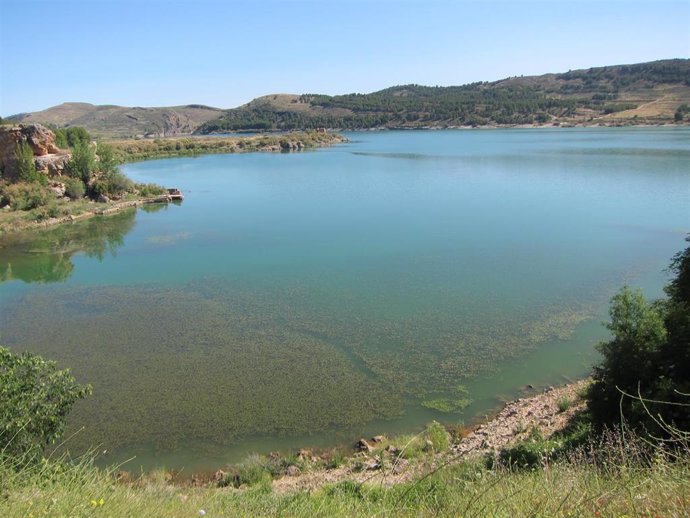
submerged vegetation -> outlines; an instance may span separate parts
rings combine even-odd
[[[381,436],[357,443],[361,453],[345,458],[336,453],[317,458],[305,450],[288,456],[249,456],[245,461],[202,481],[176,482],[170,473],[157,472],[134,479],[116,470],[95,468],[92,454],[72,461],[66,458],[25,462],[32,447],[15,447],[14,438],[34,429],[39,446],[61,430],[52,426],[87,389],[76,385],[71,377],[32,355],[18,356],[0,348],[0,371],[11,400],[29,402],[0,409],[0,429],[5,430],[0,458],[0,497],[7,516],[78,516],[103,515],[188,516],[192,514],[215,516],[372,516],[607,516],[687,517],[690,507],[687,490],[690,477],[690,444],[684,424],[688,422],[687,392],[672,387],[686,387],[690,370],[675,368],[675,360],[684,361],[688,354],[687,332],[690,315],[688,280],[690,276],[690,246],[674,257],[671,268],[675,276],[667,288],[668,298],[651,305],[626,288],[611,303],[611,340],[601,346],[604,357],[587,396],[591,411],[577,413],[566,428],[547,438],[538,429],[514,431],[524,438],[483,458],[462,456],[454,443],[464,435],[450,434],[445,427],[433,421],[420,435],[390,439]],[[273,480],[278,477],[293,477],[319,471],[327,482],[315,491],[286,491]],[[616,388],[620,411],[601,413],[598,406],[611,400],[600,395]],[[645,383],[645,371],[632,371],[638,380],[628,378],[631,360],[663,374]],[[58,375],[57,391],[45,391],[39,375]],[[36,366],[37,377],[21,375],[16,365]],[[559,398],[558,412],[570,411],[573,401]],[[372,472],[381,472],[381,483],[366,484]],[[41,408],[45,421],[35,419],[32,408]],[[637,385],[637,394],[627,393],[627,381]],[[390,486],[384,480],[407,473]],[[328,479],[331,469],[346,476]],[[23,422],[38,423],[38,428],[24,428]],[[673,397],[674,401],[651,400],[664,396]],[[657,405],[651,412],[648,403]]]

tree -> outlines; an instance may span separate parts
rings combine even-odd
[[[595,423],[602,426],[616,424],[623,418],[632,426],[660,432],[656,420],[661,413],[666,422],[683,429],[690,427],[690,409],[683,395],[690,393],[690,246],[673,257],[669,270],[676,276],[665,288],[668,298],[649,303],[639,290],[634,291],[626,287],[612,299],[610,309],[611,322],[607,325],[613,336],[610,341],[601,343],[598,347],[603,357],[601,364],[595,367],[593,374],[594,381],[588,395],[588,405]]]
[[[9,456],[26,461],[35,460],[41,456],[46,446],[59,438],[64,431],[67,416],[74,403],[91,393],[91,386],[78,384],[68,370],[58,370],[55,363],[28,352],[13,354],[8,348],[0,347],[0,456]]]
[[[96,159],[95,154],[89,143],[78,142],[74,147],[70,161],[67,166],[70,176],[81,179],[84,183],[88,183],[95,168],[96,164]]]
[[[21,142],[16,145],[15,152],[15,157],[17,176],[18,180],[30,183],[37,182],[44,184],[46,183],[46,178],[36,170],[33,151],[30,145],[25,142]]]

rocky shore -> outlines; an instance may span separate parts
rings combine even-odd
[[[590,380],[582,380],[560,387],[551,387],[539,394],[509,402],[493,418],[471,430],[467,435],[444,452],[427,457],[418,462],[406,459],[404,453],[404,446],[388,444],[385,436],[378,436],[371,439],[361,439],[355,447],[360,450],[348,461],[333,469],[320,469],[303,473],[295,469],[273,482],[273,490],[277,493],[289,493],[297,491],[313,491],[323,486],[348,480],[387,487],[418,478],[440,466],[496,453],[527,437],[532,430],[538,430],[545,438],[564,428],[572,417],[583,410],[585,405],[581,395]],[[300,452],[302,456],[310,452]]]

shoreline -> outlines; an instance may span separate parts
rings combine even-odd
[[[350,463],[331,470],[325,469],[291,475],[290,470],[283,476],[273,481],[273,490],[277,493],[290,493],[300,491],[314,491],[327,484],[337,483],[346,480],[388,487],[409,481],[426,474],[440,466],[479,458],[486,455],[497,455],[500,450],[523,440],[536,428],[546,438],[563,429],[572,417],[584,410],[585,404],[580,394],[592,380],[588,378],[557,387],[550,387],[538,394],[509,401],[493,416],[469,429],[468,433],[446,451],[416,464],[406,460],[393,448],[388,448],[388,452],[364,451],[356,452],[349,457]],[[562,401],[568,401],[567,408],[562,410],[560,406]],[[376,444],[376,438],[366,441]],[[384,461],[383,455],[391,457]],[[385,439],[386,435],[376,437]]]
[[[336,144],[347,142],[347,138],[335,133],[317,133],[315,139],[304,133],[291,133],[289,139],[265,136],[211,137],[213,145],[220,143],[223,147],[210,147],[190,150],[184,146],[186,140],[192,140],[188,138],[172,137],[147,141],[115,141],[111,143],[116,150],[119,165],[136,162],[161,159],[191,157],[213,154],[235,154],[257,152],[293,153],[330,146]],[[82,212],[42,220],[3,222],[3,215],[21,214],[25,211],[4,211],[0,209],[0,247],[3,238],[21,233],[79,221],[98,216],[108,216],[126,209],[154,203],[169,203],[165,196],[99,203],[97,207],[90,207]],[[150,148],[138,155],[130,151],[126,146],[135,146],[141,143]],[[173,145],[172,149],[153,148],[162,145]],[[193,144],[204,143],[202,138]]]
[[[354,439],[337,466],[329,466],[332,454],[338,447],[319,449],[301,448],[288,452],[274,452],[267,454],[266,459],[285,461],[286,466],[282,474],[273,479],[271,483],[274,493],[281,494],[315,491],[325,486],[346,481],[388,487],[408,482],[422,477],[441,466],[480,459],[486,456],[496,456],[501,450],[529,437],[535,429],[546,439],[565,428],[571,419],[586,409],[582,394],[591,381],[588,376],[556,387],[551,386],[531,396],[517,398],[506,402],[485,418],[466,428],[453,424],[446,427],[461,430],[461,438],[452,442],[446,451],[426,454],[418,458],[407,458],[405,450],[413,440],[407,435],[389,436],[384,433],[370,438]],[[220,465],[216,468],[187,472],[166,469],[166,478],[171,485],[183,487],[222,487],[229,489],[224,482],[228,474],[235,471],[243,462]],[[123,468],[117,478],[126,483],[135,483],[136,474]],[[243,484],[234,491],[243,491],[248,488]],[[257,456],[249,454],[247,460]],[[423,432],[413,437],[422,437]]]

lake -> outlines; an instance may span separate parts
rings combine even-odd
[[[150,161],[122,167],[134,180],[181,188],[186,198],[180,205],[154,206],[6,239],[0,253],[0,341],[14,350],[31,350],[70,368],[80,381],[93,384],[93,396],[78,404],[71,415],[69,447],[76,451],[93,444],[106,451],[101,462],[121,462],[135,456],[125,467],[213,468],[242,459],[248,452],[351,444],[362,435],[418,431],[430,420],[471,423],[497,408],[505,399],[585,375],[597,358],[593,345],[606,337],[607,300],[624,284],[640,287],[650,296],[661,296],[670,257],[683,248],[690,225],[690,128],[553,129],[351,132],[348,143],[307,153],[220,155]]]

